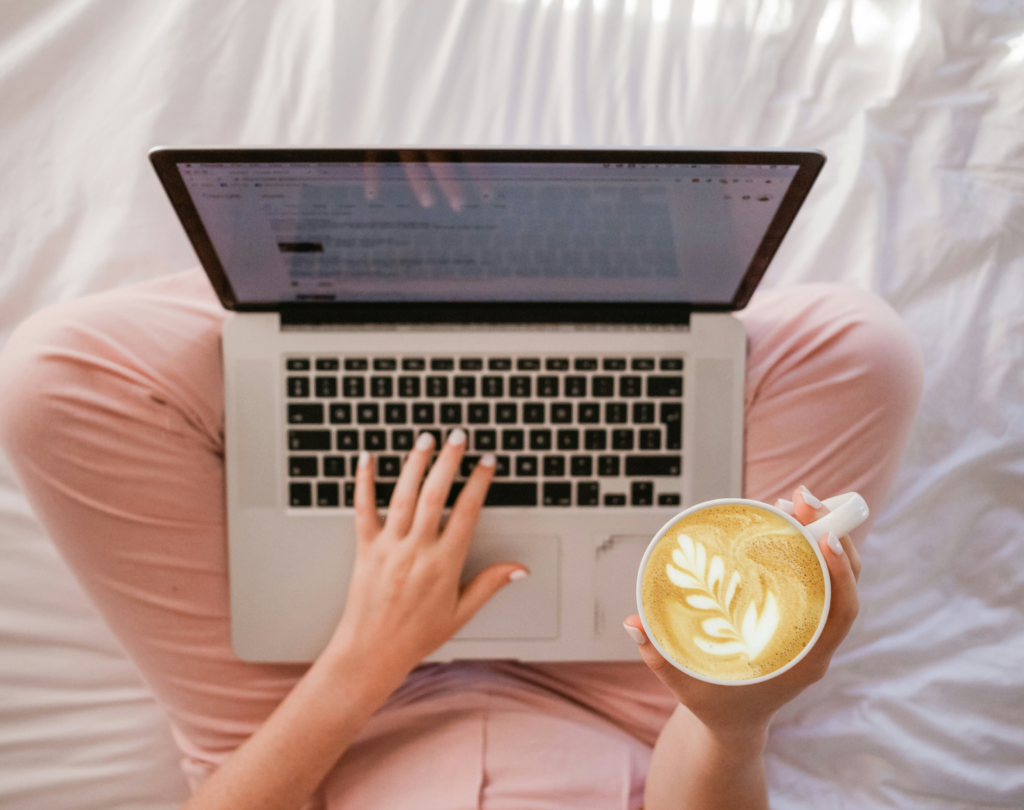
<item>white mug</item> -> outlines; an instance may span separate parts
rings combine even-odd
[[[820,636],[829,615],[831,600],[831,584],[829,571],[818,544],[818,539],[830,530],[838,537],[844,536],[863,523],[869,515],[869,509],[862,496],[857,493],[847,493],[823,500],[823,504],[831,510],[828,514],[806,526],[802,525],[792,516],[773,506],[753,500],[734,498],[712,500],[698,504],[676,515],[661,528],[650,543],[642,559],[637,577],[636,594],[638,610],[648,640],[669,663],[690,676],[709,683],[734,686],[753,684],[776,677],[796,665],[813,647]],[[802,533],[814,550],[822,570],[825,587],[825,598],[821,617],[813,637],[796,657],[780,668],[766,675],[745,680],[719,680],[693,671],[677,661],[659,645],[649,625],[644,611],[642,595],[643,576],[649,559],[655,548],[664,535],[681,520],[692,514],[711,507],[734,504],[760,508],[782,517]]]

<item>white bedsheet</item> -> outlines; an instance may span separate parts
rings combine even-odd
[[[899,477],[863,553],[862,614],[827,678],[783,711],[773,728],[767,758],[773,804],[779,808],[1024,808],[1024,42],[1023,0],[826,0],[421,0],[261,2],[86,0],[7,1],[0,12],[0,341],[27,314],[49,303],[191,266],[195,259],[144,155],[156,144],[476,144],[814,146],[829,153],[826,169],[770,270],[766,285],[842,279],[880,293],[898,309],[922,343],[928,365],[924,397]],[[172,807],[186,793],[159,709],[40,531],[3,462],[0,470],[0,807]]]

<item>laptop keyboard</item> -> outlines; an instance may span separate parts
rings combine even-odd
[[[682,357],[470,357],[339,357],[288,356],[284,360],[288,457],[288,503],[295,509],[335,510],[352,506],[357,454],[364,449],[375,455],[378,506],[386,507],[405,458],[420,432],[433,432],[438,448],[456,426],[465,429],[469,440],[465,456],[448,500],[451,505],[481,454],[493,451],[498,461],[485,506],[557,508],[571,507],[677,506],[681,505],[684,361]]]

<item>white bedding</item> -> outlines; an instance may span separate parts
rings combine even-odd
[[[1024,800],[1024,1],[827,0],[426,0],[137,3],[129,0],[9,0],[0,9],[0,341],[30,312],[49,303],[191,266],[195,259],[144,155],[156,144],[480,144],[814,146],[827,151],[830,161],[768,274],[766,285],[842,279],[879,292],[899,310],[922,344],[928,364],[924,397],[899,477],[865,548],[861,616],[827,678],[785,709],[774,726],[767,757],[773,805],[779,808],[1022,808]],[[160,710],[45,538],[0,459],[0,807],[153,808],[174,806],[186,793]]]

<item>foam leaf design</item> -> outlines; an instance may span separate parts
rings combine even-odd
[[[702,621],[701,628],[707,638],[697,636],[692,640],[701,649],[710,654],[727,655],[743,653],[752,661],[760,654],[772,637],[781,619],[775,595],[769,590],[761,610],[752,602],[748,605],[742,620],[738,620],[733,602],[741,581],[740,573],[735,571],[729,576],[727,586],[725,564],[720,556],[713,554],[709,564],[706,546],[684,534],[677,536],[677,548],[672,551],[672,563],[666,565],[666,575],[675,586],[687,592],[684,601],[696,610],[707,611],[717,614]]]

